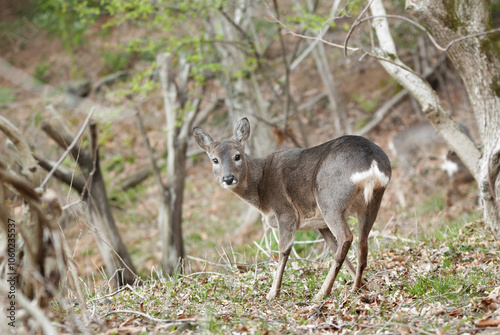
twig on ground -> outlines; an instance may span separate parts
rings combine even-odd
[[[195,322],[204,321],[202,320],[192,318],[180,319],[161,319],[155,318],[145,313],[139,312],[140,311],[128,310],[113,310],[115,311],[110,311],[103,317],[106,317],[112,314],[126,313],[139,315],[148,319],[152,321],[170,323],[174,325],[177,324],[182,324],[191,322]]]
[[[227,276],[227,275],[223,273],[215,272],[205,271],[207,272],[197,272],[186,275],[183,275],[184,278],[188,278],[192,276],[207,274],[222,276]]]
[[[418,242],[414,240],[409,239],[398,236],[395,236],[383,234],[377,231],[371,231],[369,235],[370,238],[374,238],[379,237],[385,238],[393,240],[399,240],[404,242],[417,244]]]
[[[147,299],[135,291],[133,287],[128,284],[121,288],[109,294],[105,295],[101,297],[90,299],[89,302],[91,302],[103,299],[108,298],[117,294],[127,289],[128,289],[134,294],[145,300]]]

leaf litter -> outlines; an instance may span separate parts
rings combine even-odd
[[[159,279],[152,278],[135,287],[114,294],[99,291],[103,298],[97,296],[90,300],[89,306],[98,320],[95,327],[96,333],[107,329],[108,333],[123,334],[171,332],[175,334],[207,333],[240,334],[422,334],[500,334],[500,272],[499,243],[484,230],[482,222],[474,222],[465,225],[458,233],[441,240],[432,237],[421,242],[409,243],[390,242],[371,252],[365,276],[367,284],[361,292],[351,293],[352,279],[347,275],[339,276],[329,298],[319,303],[312,302],[312,298],[324,280],[332,256],[314,260],[295,259],[290,261],[286,269],[280,298],[274,301],[266,301],[265,296],[271,285],[276,263],[273,259],[253,264],[231,264],[227,256],[225,266],[206,264],[205,271]]]

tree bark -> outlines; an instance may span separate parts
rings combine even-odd
[[[165,53],[157,55],[157,63],[160,67],[160,79],[166,117],[167,141],[167,186],[162,186],[159,180],[157,185],[163,188],[162,200],[159,215],[159,226],[162,249],[162,267],[165,272],[171,274],[178,270],[183,270],[180,266],[184,257],[184,248],[182,232],[182,208],[184,192],[184,186],[186,175],[186,163],[188,139],[195,120],[200,113],[200,108],[201,98],[193,99],[188,103],[188,94],[187,89],[189,81],[188,77],[190,66],[182,57],[179,61],[179,66],[177,76],[174,72],[171,54]],[[213,105],[201,113],[206,116],[217,104]],[[203,96],[203,91],[198,95]]]
[[[38,310],[35,306],[45,307],[49,304],[50,298],[60,292],[66,292],[69,283],[67,274],[71,272],[72,288],[82,308],[84,321],[86,318],[86,305],[81,292],[80,282],[76,280],[76,270],[71,262],[65,238],[57,224],[63,212],[57,196],[53,190],[40,188],[41,176],[41,170],[33,156],[29,145],[16,127],[6,119],[0,116],[0,129],[13,143],[16,148],[17,161],[21,163],[21,177],[14,173],[4,162],[0,162],[0,228],[9,240],[19,234],[17,241],[19,248],[9,243],[9,248],[1,251],[9,255],[9,263],[5,262],[0,276],[5,279],[6,275],[11,276],[13,272],[20,274],[17,278],[21,291],[18,298],[26,296],[26,303],[30,303],[32,309],[26,308],[31,315]],[[17,222],[13,219],[4,203],[6,197],[7,183],[23,200],[23,208],[22,219]],[[10,258],[14,259],[13,263]]]
[[[256,121],[252,127],[252,133],[247,149],[250,153],[258,157],[263,157],[276,149],[276,142],[268,128],[259,120],[267,120],[269,116],[269,104],[263,97],[260,86],[257,80],[255,73],[251,73],[247,76],[236,75],[236,71],[246,68],[246,53],[239,48],[229,44],[215,44],[221,55],[222,63],[229,73],[224,79],[225,97],[225,104],[228,109],[232,125],[235,126],[242,117],[249,116]],[[229,40],[238,41],[247,37],[242,34],[248,30],[251,20],[252,7],[256,3],[249,3],[247,8],[243,2],[239,1],[235,7],[232,23],[226,15],[215,15],[210,18],[211,22],[208,26],[214,36],[222,34]],[[254,219],[260,216],[257,210],[250,206],[246,212],[246,216],[242,221],[241,229],[245,230],[247,225],[254,223]]]
[[[500,189],[499,173],[500,169],[500,112],[500,88],[498,83],[500,78],[500,61],[498,51],[495,47],[491,36],[473,37],[454,43],[447,50],[447,54],[457,69],[467,90],[475,114],[482,143],[481,150],[463,133],[442,106],[438,97],[429,84],[416,75],[400,61],[385,18],[376,18],[373,23],[379,42],[378,56],[389,61],[381,61],[382,66],[403,86],[410,91],[420,104],[425,114],[448,144],[457,154],[471,172],[478,183],[483,204],[485,221],[500,240],[500,213],[497,199]],[[468,35],[484,32],[491,28],[490,23],[489,2],[482,0],[463,2],[455,2],[443,0],[408,0],[406,8],[423,22],[441,46],[445,46],[457,39]],[[373,16],[386,16],[381,0],[374,0],[370,8]]]
[[[499,174],[500,164],[500,112],[500,52],[495,44],[494,35],[487,35],[479,37],[473,37],[455,43],[448,49],[447,54],[462,78],[474,111],[482,144],[482,156],[476,163],[477,168],[472,171],[478,183],[481,196],[483,202],[485,219],[499,240],[500,238],[500,211],[497,197],[500,193],[500,178]],[[429,28],[436,40],[441,46],[445,46],[457,39],[467,35],[485,32],[492,29],[491,18],[490,2],[485,0],[476,0],[464,2],[460,1],[455,2],[442,0],[420,0],[407,2],[407,9]],[[457,148],[456,152],[465,163],[467,158],[464,151]]]
[[[229,44],[215,44],[221,54],[221,62],[228,71],[228,75],[224,80],[224,85],[226,94],[225,101],[233,126],[244,116],[249,116],[257,121],[263,119],[268,120],[269,104],[263,97],[260,86],[254,73],[251,73],[247,76],[236,75],[236,71],[240,71],[246,67],[247,56],[244,51],[237,47]],[[255,5],[251,3],[246,4],[239,1],[235,7],[234,14],[230,17],[234,19],[230,23],[228,16],[222,15],[215,15],[210,19],[212,20],[210,29],[213,29],[213,35],[222,34],[229,40],[236,41],[247,38],[241,35],[248,30],[251,23],[251,14]],[[263,157],[273,151],[276,147],[276,142],[272,136],[272,132],[260,122],[256,122],[252,128],[252,135],[249,141],[248,150],[254,155],[258,157]]]
[[[136,277],[136,271],[134,267],[130,256],[121,238],[117,228],[108,202],[106,188],[100,168],[97,145],[97,125],[94,121],[90,126],[92,138],[91,143],[95,146],[93,152],[88,152],[77,147],[72,148],[71,154],[82,170],[86,183],[81,191],[85,192],[81,195],[87,203],[90,217],[90,222],[94,225],[94,229],[91,229],[95,237],[99,249],[103,258],[108,276],[113,277],[113,281],[118,288],[127,284],[133,284]],[[41,128],[64,149],[74,140],[66,131],[60,124],[57,131],[52,124],[44,123]],[[75,188],[79,188],[81,184],[74,184]]]

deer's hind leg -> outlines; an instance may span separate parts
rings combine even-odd
[[[326,243],[331,250],[335,253],[337,250],[337,242],[335,237],[332,233],[329,228],[322,228],[324,229],[319,229],[319,231],[325,240]],[[344,262],[353,280],[355,280],[356,276],[356,269],[347,257],[346,258]]]
[[[373,196],[371,200],[364,209],[358,212],[358,228],[359,232],[358,241],[358,256],[357,254],[358,261],[355,281],[353,285],[353,290],[355,291],[360,289],[362,285],[362,275],[367,265],[368,245],[368,237],[377,216],[378,212],[385,189],[381,188],[374,191]]]
[[[353,240],[353,235],[347,224],[345,217],[345,210],[355,191],[351,185],[340,185],[337,189],[339,193],[334,197],[326,190],[318,190],[316,197],[318,201],[318,206],[326,223],[328,228],[335,238],[337,243],[337,247],[335,251],[334,262],[319,292],[315,297],[315,300],[321,300],[330,294],[335,280],[346,257]]]

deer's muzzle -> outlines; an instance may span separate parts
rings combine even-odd
[[[228,176],[224,176],[222,179],[222,186],[225,188],[232,188],[237,185],[237,181],[234,175],[230,175]]]

